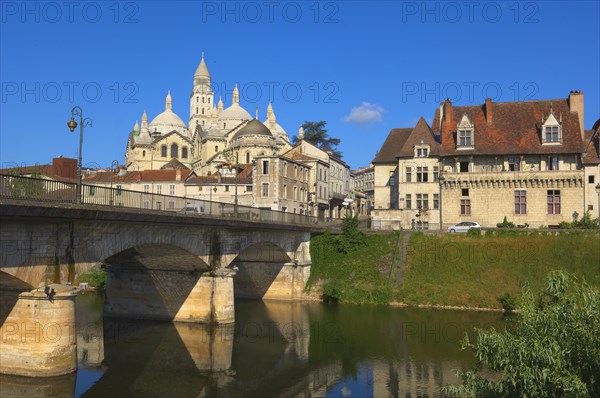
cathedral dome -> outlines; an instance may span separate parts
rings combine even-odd
[[[156,116],[149,124],[150,131],[157,131],[165,134],[175,130],[181,133],[185,133],[187,129],[186,125],[180,117],[172,111],[172,101],[171,96],[169,91],[166,100],[165,111]]]
[[[280,124],[276,124],[273,133],[276,137],[280,137],[286,140],[287,141],[289,141],[289,137],[287,133]],[[270,121],[269,120],[265,120],[263,123],[268,129]]]
[[[234,120],[242,121],[247,120],[251,120],[252,118],[250,114],[237,103],[233,103],[231,106],[223,110],[219,115],[218,119],[219,121]]]
[[[233,140],[244,136],[248,136],[252,135],[257,136],[265,136],[272,137],[271,131],[262,123],[255,118],[248,123],[233,136]]]

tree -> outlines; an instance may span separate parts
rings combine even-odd
[[[477,340],[473,344],[466,336],[463,342],[463,348],[473,351],[477,359],[475,371],[457,372],[463,378],[463,386],[444,386],[444,392],[453,397],[600,397],[600,309],[600,290],[583,282],[577,282],[574,276],[561,271],[552,271],[548,277],[546,288],[536,294],[526,290],[523,296],[520,313],[511,319],[506,330],[501,332],[493,329],[486,331],[477,329]],[[499,381],[488,380],[479,373],[483,369],[501,372]]]
[[[20,168],[10,171],[8,175],[14,176],[8,180],[9,195],[14,198],[34,198],[45,194],[47,191],[42,180],[42,173],[37,169],[33,169],[29,177],[23,176],[23,171]]]
[[[337,150],[337,146],[340,144],[341,140],[337,138],[330,138],[325,127],[327,123],[326,121],[312,122],[306,121],[302,126],[304,133],[304,140],[309,142],[326,151],[331,151],[335,156],[341,158],[343,154]],[[293,136],[293,143],[296,144],[301,140],[298,136]]]

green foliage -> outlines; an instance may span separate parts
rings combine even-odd
[[[107,274],[105,270],[98,268],[93,268],[88,272],[79,276],[78,279],[79,282],[87,282],[91,286],[95,287],[99,289],[105,289],[106,285],[107,278]]]
[[[335,148],[340,144],[341,140],[337,138],[330,138],[325,127],[327,123],[326,121],[312,122],[306,121],[302,126],[304,133],[304,140],[309,142],[326,151],[331,151],[336,157],[341,158],[343,154]],[[293,143],[296,144],[300,141],[298,137],[294,135],[293,139]]]
[[[480,228],[470,228],[467,232],[467,236],[474,237],[481,237],[482,235]]]
[[[359,221],[358,217],[346,216],[343,221],[343,226],[342,233],[341,237],[337,241],[337,248],[340,253],[349,253],[366,244],[366,236],[359,228]]]
[[[505,216],[502,223],[498,223],[497,226],[499,228],[515,228],[515,224],[512,222],[510,222],[508,221],[506,216]]]
[[[587,211],[581,219],[572,222],[568,222],[564,221],[558,224],[560,229],[597,229],[599,226],[599,218],[592,219],[589,211]]]
[[[462,386],[445,386],[443,392],[452,397],[600,397],[600,310],[600,290],[576,279],[573,275],[560,271],[554,271],[548,275],[546,287],[537,293],[525,290],[521,313],[510,321],[507,330],[500,332],[493,329],[486,331],[478,328],[476,342],[471,342],[467,335],[463,341],[463,349],[473,351],[477,360],[477,367],[473,370],[459,373],[463,380]],[[483,369],[501,373],[500,380],[489,380],[481,374]]]
[[[504,294],[498,298],[498,300],[501,304],[505,312],[513,312],[517,307],[517,301],[516,297],[509,293]]]
[[[42,175],[39,170],[34,169],[29,176],[31,179],[28,178],[22,175],[22,171],[19,169],[10,173],[16,177],[23,177],[21,178],[11,178],[8,189],[9,189],[9,196],[16,198],[33,198],[46,193],[46,189],[44,187],[44,183],[41,179]]]

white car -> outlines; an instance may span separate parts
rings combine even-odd
[[[452,233],[461,232],[468,232],[469,229],[474,228],[481,228],[479,224],[477,222],[473,222],[465,221],[448,227],[448,232]]]

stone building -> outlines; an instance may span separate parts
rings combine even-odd
[[[354,190],[356,194],[357,206],[357,211],[359,215],[369,215],[374,204],[374,179],[375,175],[374,171],[375,169],[372,163],[368,166],[370,167],[359,168],[354,177]]]
[[[375,167],[375,208],[372,216],[374,228],[394,228],[403,227],[444,228],[462,221],[477,221],[484,227],[494,227],[506,218],[518,225],[536,227],[557,225],[563,221],[572,221],[581,217],[588,211],[597,216],[597,195],[595,185],[600,177],[597,137],[597,126],[592,131],[584,132],[584,95],[576,90],[563,99],[495,103],[488,99],[484,104],[471,106],[454,106],[448,99],[436,110],[431,130],[422,118],[414,129],[393,129],[373,162]]]
[[[272,104],[268,103],[266,120],[262,122],[258,121],[258,107],[254,118],[240,104],[240,96],[237,84],[232,93],[232,104],[226,108],[221,97],[216,104],[211,85],[211,76],[203,56],[194,75],[192,92],[190,96],[190,115],[187,125],[173,110],[173,102],[169,91],[165,104],[165,111],[158,115],[150,122],[145,110],[141,118],[141,125],[136,122],[128,138],[126,153],[126,164],[129,171],[137,171],[160,168],[173,159],[177,159],[188,168],[201,175],[215,172],[223,164],[228,162],[222,155],[222,151],[234,148],[240,162],[250,163],[255,156],[266,154],[281,153],[291,148],[288,135],[282,127],[278,124]],[[265,129],[257,135],[249,134],[248,129],[257,132],[256,124],[261,124]]]

